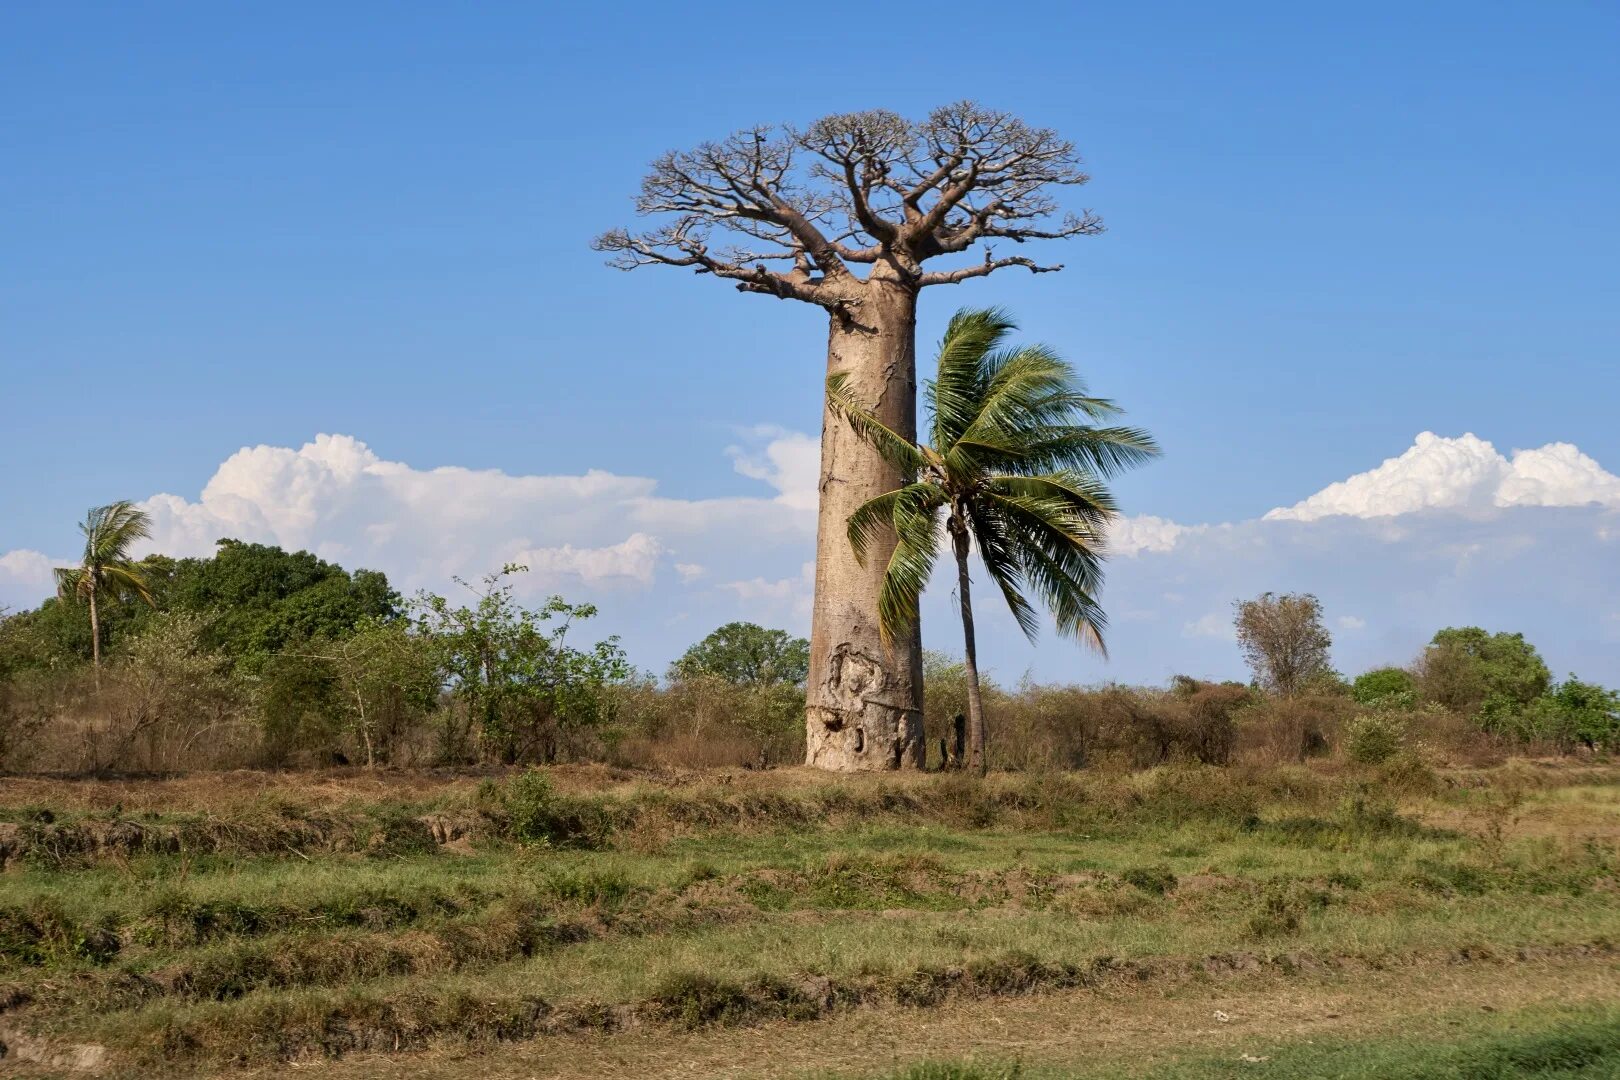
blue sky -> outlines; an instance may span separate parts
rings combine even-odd
[[[656,482],[656,494],[703,518],[716,498],[755,499],[759,515],[799,513],[769,454],[788,460],[817,429],[824,329],[819,313],[671,271],[612,272],[587,245],[597,231],[630,221],[630,198],[651,156],[744,126],[878,106],[913,115],[962,96],[1011,110],[1073,138],[1096,178],[1074,200],[1103,214],[1110,231],[1050,249],[1064,274],[1012,275],[924,295],[923,353],[956,305],[1002,303],[1161,438],[1167,457],[1119,484],[1128,513],[1263,533],[1255,542],[1118,559],[1109,600],[1119,626],[1109,666],[999,634],[987,649],[1004,676],[1159,678],[1181,668],[1235,674],[1236,655],[1208,617],[1259,588],[1314,588],[1342,612],[1341,666],[1405,657],[1435,627],[1458,618],[1537,631],[1552,663],[1620,681],[1613,509],[1575,508],[1583,497],[1444,496],[1421,505],[1406,539],[1369,547],[1357,531],[1390,515],[1382,505],[1279,530],[1245,524],[1406,452],[1420,432],[1477,436],[1502,453],[1568,442],[1611,473],[1620,469],[1620,306],[1617,302],[1620,10],[1608,4],[1248,5],[1020,5],[1016,17],[989,18],[982,6],[934,4],[925,16],[863,4],[785,10],[773,21],[695,5],[554,10],[537,5],[105,5],[7,4],[0,32],[0,551],[71,555],[74,523],[91,503],[172,493],[197,507],[206,483],[240,447],[300,448],[323,432],[361,440],[378,461],[555,478],[598,472]],[[604,620],[649,667],[728,616],[794,621],[803,536],[760,516],[724,535],[655,514],[631,527],[540,501],[532,521],[498,514],[434,550],[358,544],[354,529],[443,532],[442,517],[331,497],[293,506],[259,475],[228,494],[292,507],[292,526],[264,510],[230,520],[354,559],[377,558],[401,580],[424,584],[509,550],[539,551],[556,571],[535,586],[601,599]],[[38,599],[20,556],[0,582],[0,603]],[[929,640],[950,647],[948,593],[936,587]],[[1461,531],[1489,558],[1432,563]],[[615,548],[634,572],[591,575],[591,552]],[[1418,469],[1441,493],[1461,491],[1439,471]],[[314,483],[272,461],[278,483]],[[218,513],[173,538],[218,528]]]

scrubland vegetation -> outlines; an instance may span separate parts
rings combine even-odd
[[[1141,1025],[1164,1012],[1318,1008],[1331,1055],[1397,1076],[1599,1076],[1615,1064],[1620,812],[1614,694],[1573,677],[1558,683],[1523,637],[1468,628],[1441,631],[1411,666],[1338,676],[1315,598],[1267,595],[1238,605],[1235,621],[1252,682],[1174,681],[1165,688],[980,683],[991,775],[948,769],[970,676],[951,656],[929,655],[925,717],[934,771],[837,778],[801,768],[807,643],[783,632],[733,623],[698,643],[660,679],[635,671],[612,638],[589,641],[590,607],[519,601],[515,567],[468,587],[465,600],[396,594],[380,574],[348,572],[305,554],[227,541],[214,558],[132,564],[150,597],[101,598],[98,665],[84,599],[72,592],[0,624],[5,761],[0,803],[0,1044],[24,1074],[175,1075],[274,1070],[292,1061],[340,1075],[678,1075],[689,1059],[714,1067],[686,1075],[977,1077],[1106,1075],[1109,1060],[1178,1076],[1334,1075],[1300,1028],[1254,1022],[1239,1038],[1155,1029],[1144,1046],[1054,1045],[1041,1034],[1100,1010]],[[1459,1028],[1431,1033],[1422,1055],[1401,1054],[1394,1001],[1405,995]],[[964,1016],[1016,1000],[1012,1034],[985,1047]],[[971,1027],[942,1042],[857,1034],[958,1021]],[[805,1034],[831,1025],[855,1031],[834,1054]],[[1494,1027],[1460,1001],[1488,986]],[[734,1041],[772,1030],[765,1059]]]
[[[0,1039],[31,1067],[161,1075],[323,1060],[344,1075],[437,1068],[447,1074],[592,1075],[586,1060],[628,1040],[646,1054],[701,1033],[963,1007],[1004,998],[1047,1000],[1067,1011],[1217,995],[1238,1000],[1288,982],[1296,995],[1354,991],[1363,980],[1445,974],[1466,980],[1571,980],[1585,995],[1613,987],[1620,802],[1612,766],[1569,762],[1435,769],[1318,757],[1301,764],[1262,763],[1241,750],[1227,766],[1182,760],[1145,769],[831,778],[805,770],[657,771],[578,765],[472,774],[354,768],[301,774],[252,772],[118,781],[12,778],[0,798],[0,1030]],[[754,1062],[754,1075],[792,1075],[809,1061]],[[914,1044],[901,1060],[938,1057],[938,1047]]]

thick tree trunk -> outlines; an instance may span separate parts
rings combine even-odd
[[[966,679],[968,714],[968,767],[983,776],[987,771],[985,722],[976,661],[976,641],[971,602],[969,564],[969,544],[967,530],[963,523],[953,520],[950,528],[958,571],[959,602],[964,634],[964,668]]]
[[[857,561],[847,538],[847,523],[854,510],[874,496],[898,488],[906,478],[857,437],[844,419],[831,415],[824,407],[821,453],[820,498],[807,702],[807,764],[839,772],[923,767],[925,747],[921,711],[921,648],[918,628],[886,649],[879,634],[878,595],[894,541],[873,543],[864,566]],[[834,316],[829,331],[828,370],[848,372],[848,388],[886,425],[909,438],[916,436],[915,288],[875,274],[862,289],[861,301],[848,321]]]

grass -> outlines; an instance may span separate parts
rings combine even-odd
[[[1466,1036],[1419,1043],[1404,1037],[1314,1040],[1256,1047],[1262,1051],[1190,1056],[1174,1063],[1131,1073],[1140,1080],[1208,1080],[1284,1078],[1291,1080],[1343,1080],[1362,1077],[1383,1080],[1606,1080],[1620,1074],[1620,1005],[1576,1010],[1539,1010],[1513,1014],[1510,1025],[1492,1024]],[[862,1080],[1098,1080],[1120,1076],[1117,1065],[1095,1068],[1025,1066],[1021,1063],[921,1062],[892,1072],[860,1074]]]
[[[1166,768],[1143,774],[828,779],[798,771],[665,782],[643,775],[568,769],[508,781],[408,776],[309,781],[308,792],[287,781],[201,809],[202,781],[121,781],[104,797],[90,784],[34,783],[0,796],[13,824],[11,872],[0,874],[0,1029],[58,1046],[97,1044],[121,1075],[396,1052],[420,1057],[447,1046],[485,1048],[536,1039],[793,1024],[877,1009],[947,1009],[954,1003],[1156,987],[1169,994],[1239,979],[1369,980],[1376,972],[1452,968],[1498,979],[1509,964],[1576,964],[1611,955],[1620,938],[1615,771],[1512,768],[1445,775],[1419,793],[1392,791],[1367,770]],[[175,843],[123,842],[129,823],[181,838]]]

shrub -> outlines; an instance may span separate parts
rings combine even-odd
[[[1407,737],[1407,727],[1404,717],[1393,711],[1380,709],[1360,715],[1349,721],[1345,728],[1344,745],[1347,754],[1351,760],[1364,765],[1381,765],[1393,758],[1405,748]]]
[[[1417,682],[1413,675],[1405,669],[1396,667],[1382,667],[1365,672],[1354,680],[1351,689],[1352,696],[1357,703],[1370,706],[1383,705],[1406,708],[1412,707],[1416,700]]]
[[[1313,907],[1325,903],[1325,897],[1319,897],[1297,882],[1274,880],[1263,884],[1256,909],[1248,920],[1247,929],[1251,937],[1263,939],[1280,936],[1290,936],[1298,932],[1305,916]]]
[[[518,842],[540,846],[594,848],[604,846],[614,824],[605,807],[595,800],[567,798],[556,794],[548,778],[540,770],[531,768],[514,776],[503,785],[486,781],[479,790],[478,805],[485,816],[495,820],[505,835]]]
[[[1253,701],[1238,717],[1238,744],[1247,756],[1271,763],[1299,761],[1328,753],[1337,743],[1342,727],[1354,713],[1354,704],[1349,698],[1337,695],[1300,695],[1292,698],[1264,698]]]
[[[1125,870],[1121,876],[1125,882],[1145,892],[1162,895],[1174,890],[1178,883],[1177,877],[1169,866],[1161,863],[1148,866],[1134,867]]]

